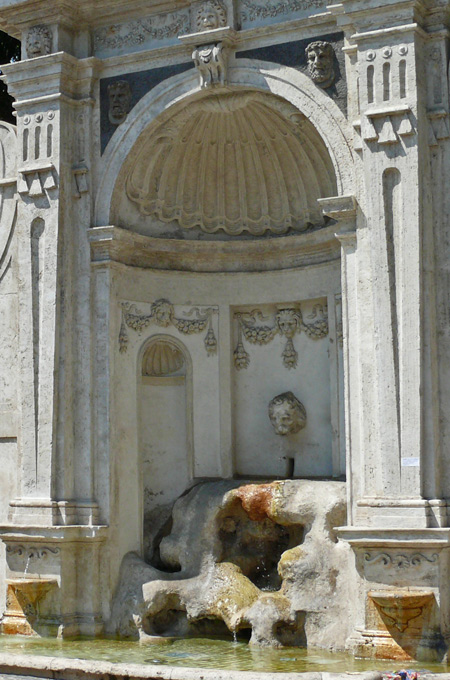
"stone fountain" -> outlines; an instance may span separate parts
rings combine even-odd
[[[336,482],[290,480],[256,484],[244,484],[237,482],[210,482],[199,485],[175,503],[170,533],[154,545],[153,557],[148,565],[134,552],[126,556],[122,565],[120,582],[113,609],[109,632],[132,637],[220,634],[248,632],[251,644],[278,646],[304,646],[307,642],[314,646],[328,646],[331,639],[336,647],[343,648],[349,632],[339,621],[349,605],[348,583],[346,577],[350,555],[348,547],[337,541],[333,527],[344,522],[346,509],[345,484]]]
[[[0,559],[0,608],[4,633],[94,637],[109,632],[135,638],[206,635],[247,637],[252,645],[313,646],[371,657],[444,659],[450,638],[450,465],[449,198],[446,189],[450,151],[448,64],[448,9],[445,2],[408,0],[345,0],[332,6],[324,0],[96,0],[0,0],[1,27],[22,40],[22,60],[1,68],[15,107],[15,124],[0,122]]]

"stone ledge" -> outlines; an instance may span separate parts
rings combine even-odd
[[[386,547],[391,546],[395,547],[428,548],[447,548],[450,544],[450,528],[392,528],[388,529],[360,527],[348,527],[337,527],[335,531],[340,540],[344,540],[354,547],[363,547],[367,546],[380,547]]]
[[[125,677],[131,680],[265,680],[271,679],[276,680],[381,680],[383,676],[379,671],[338,673],[324,672],[282,673],[222,670],[197,668],[184,668],[169,666],[157,669],[141,664],[129,664],[65,658],[0,653],[0,673],[16,678],[26,677],[43,678],[60,678],[64,676],[64,680],[74,680],[80,678],[87,680],[107,677],[111,680],[121,680]],[[450,680],[450,673],[420,673],[420,680]]]
[[[240,241],[202,241],[155,238],[146,236],[114,226],[94,227],[89,230],[88,237],[90,241],[92,261],[96,263],[118,262],[131,266],[156,269],[207,272],[238,271],[258,271],[279,270],[314,265],[340,259],[340,246],[335,239],[336,225],[330,225],[316,230],[288,236]]]
[[[10,525],[0,525],[0,539],[7,542],[19,542],[23,541],[44,542],[100,542],[106,540],[109,528],[107,525],[97,525],[93,526],[83,525],[55,526],[23,526],[10,524]]]
[[[381,680],[382,676],[381,672],[345,673],[314,672],[296,673],[281,673],[241,671],[195,668],[185,668],[166,666],[158,669],[141,664],[129,664],[65,658],[0,653],[0,674],[53,678],[60,678],[64,676],[64,680],[107,678],[111,680],[120,680],[125,677],[131,679],[154,680],[259,680],[273,678],[273,680],[329,680]],[[421,680],[450,680],[450,672],[440,674],[421,674]]]

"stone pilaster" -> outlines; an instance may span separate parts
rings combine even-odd
[[[20,433],[19,497],[10,501],[10,524],[1,527],[1,536],[7,547],[7,574],[9,594],[14,601],[12,616],[6,615],[7,625],[27,626],[17,611],[17,603],[38,596],[41,620],[28,621],[35,632],[63,635],[96,634],[101,630],[104,606],[98,574],[104,573],[103,553],[100,549],[107,528],[98,526],[98,505],[95,493],[96,468],[93,457],[90,394],[91,387],[90,254],[87,233],[91,217],[91,194],[90,190],[92,89],[95,82],[96,60],[79,61],[68,54],[58,53],[7,66],[4,70],[10,90],[16,100],[19,157],[18,164],[18,205],[17,224],[19,285]],[[82,585],[77,574],[84,573]]]

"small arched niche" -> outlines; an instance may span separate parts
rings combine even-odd
[[[141,461],[143,496],[144,528],[144,549],[147,556],[151,556],[154,539],[169,516],[173,501],[181,495],[189,485],[192,478],[191,413],[191,363],[189,354],[183,344],[168,336],[158,336],[151,339],[144,348],[140,367],[139,412],[139,440]]]

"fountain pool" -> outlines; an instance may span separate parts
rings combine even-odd
[[[55,657],[63,661],[66,668],[71,668],[71,660],[78,659],[111,664],[142,665],[148,667],[148,676],[152,678],[156,668],[166,667],[206,669],[219,669],[233,671],[253,671],[252,675],[256,674],[283,673],[366,673],[370,671],[391,672],[402,665],[393,660],[376,660],[358,659],[345,653],[331,652],[319,649],[293,648],[275,649],[249,646],[246,641],[203,638],[179,639],[173,638],[155,639],[150,642],[127,641],[108,638],[63,640],[52,638],[37,638],[13,636],[0,636],[0,669],[4,670],[5,659],[14,668],[14,658],[18,660],[15,673],[25,658],[29,667],[38,666],[37,658],[42,657],[41,661],[52,659],[47,666],[55,666]],[[407,667],[432,673],[446,674],[450,672],[448,664],[409,662]]]

